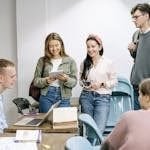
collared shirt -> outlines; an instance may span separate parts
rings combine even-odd
[[[8,127],[7,123],[6,122],[4,111],[3,104],[3,99],[1,94],[0,97],[0,133],[3,133],[3,129]]]

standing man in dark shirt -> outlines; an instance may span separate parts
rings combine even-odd
[[[140,109],[140,105],[138,99],[139,94],[138,91],[139,91],[138,87],[140,82],[145,78],[146,78],[150,77],[150,61],[149,57],[150,53],[150,6],[148,3],[144,3],[142,4],[138,4],[134,7],[132,8],[131,13],[133,21],[136,27],[140,29],[134,33],[133,37],[133,41],[129,44],[128,48],[132,57],[134,58],[134,64],[132,68],[130,79],[132,86],[133,84],[134,96],[134,109],[136,110]]]

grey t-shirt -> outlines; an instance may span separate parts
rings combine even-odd
[[[135,62],[133,66],[130,78],[130,80],[132,84],[132,85],[136,85],[138,86],[141,81],[145,78],[149,78],[150,76],[150,57],[149,59],[150,55],[150,31],[149,32],[142,34],[141,32],[139,36],[139,41],[136,54]]]

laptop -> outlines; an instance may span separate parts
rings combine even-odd
[[[54,107],[55,109],[60,103],[60,101],[56,102],[58,103],[53,104],[46,114],[42,116],[38,115],[32,116],[25,116],[20,120],[18,121],[13,125],[18,126],[33,126],[34,127],[35,126],[36,127],[42,124],[42,123],[48,119],[48,117],[52,111]]]

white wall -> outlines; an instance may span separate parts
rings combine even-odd
[[[6,58],[11,60],[17,64],[17,50],[16,27],[16,1],[14,0],[0,0],[0,38],[0,58]],[[12,102],[12,99],[17,96],[17,86],[15,86],[14,89],[8,90],[7,91],[3,93],[4,97],[4,107],[8,122],[8,123],[12,122],[17,115],[17,111],[15,106]]]
[[[131,68],[132,64],[132,60],[127,49],[128,43],[130,42],[132,33],[136,30],[132,22],[130,14],[130,6],[130,1],[118,0],[100,0],[102,1],[96,0],[60,0],[29,0],[31,1],[23,0],[17,0],[17,16],[18,58],[18,68],[19,74],[18,85],[19,89],[18,90],[19,95],[24,97],[28,97],[28,88],[31,80],[32,80],[36,64],[39,57],[43,55],[44,49],[44,41],[47,34],[51,32],[58,32],[62,37],[64,41],[67,53],[75,59],[79,68],[81,62],[84,58],[86,54],[86,48],[85,41],[89,33],[94,33],[99,35],[102,39],[104,47],[104,55],[112,59],[116,65],[116,68],[119,75],[123,75],[128,78],[129,78]],[[73,96],[79,96],[81,88],[78,84],[73,91]]]
[[[101,36],[104,44],[105,55],[115,61],[118,73],[123,75],[129,77],[132,61],[127,50],[128,43],[131,39],[131,34],[134,32],[135,28],[131,21],[130,10],[136,3],[149,2],[145,0],[15,0],[0,0],[0,17],[1,21],[0,26],[0,42],[1,40],[0,49],[0,57],[4,57],[12,60],[17,63],[18,69],[18,89],[17,87],[4,93],[5,99],[5,109],[7,117],[8,122],[13,121],[16,117],[17,113],[16,108],[10,100],[17,96],[28,97],[28,90],[29,84],[33,76],[34,70],[38,59],[43,53],[44,46],[44,42],[46,35],[50,32],[57,32],[61,35],[64,40],[67,53],[71,55],[76,61],[79,69],[80,62],[84,59],[86,51],[85,41],[89,33],[95,33]],[[79,85],[74,89],[73,94],[74,96],[78,96],[81,89]],[[16,27],[17,29],[17,38],[16,35]]]

